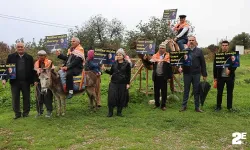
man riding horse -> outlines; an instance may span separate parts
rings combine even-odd
[[[190,28],[189,24],[186,21],[186,15],[181,15],[179,16],[180,20],[180,23],[179,23],[172,28],[173,31],[177,34],[175,38],[174,37],[174,41],[176,41],[181,51],[185,49],[184,46],[184,44],[187,44],[188,40],[188,35]]]
[[[69,99],[73,97],[73,76],[79,75],[82,71],[83,67],[83,63],[85,59],[84,54],[84,50],[82,46],[80,45],[80,41],[78,38],[74,37],[71,40],[71,47],[68,51],[67,56],[64,55],[59,52],[61,51],[57,51],[56,54],[57,55],[59,59],[65,60],[66,62],[62,68],[60,68],[64,71],[66,71],[66,87],[68,91],[68,94],[67,99]]]

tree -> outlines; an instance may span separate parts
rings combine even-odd
[[[236,45],[243,45],[245,49],[246,49],[250,48],[250,37],[249,33],[242,32],[242,33],[237,35],[231,40],[230,44],[230,48],[231,50],[234,49]]]
[[[5,63],[7,59],[7,56],[13,52],[15,51],[11,49],[6,43],[2,42],[0,42],[0,63]]]
[[[81,27],[79,27],[74,28],[76,29],[70,30],[70,37],[75,36],[79,38],[85,49],[91,49],[95,47],[102,48],[112,48],[116,49],[120,47],[123,37],[125,27],[122,23],[122,22],[115,18],[110,21],[106,18],[105,18],[100,15],[95,15],[97,16],[92,17]]]
[[[214,52],[218,51],[219,48],[220,47],[213,44],[210,45],[206,48],[208,49],[212,52],[214,53]]]

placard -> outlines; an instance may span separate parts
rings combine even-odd
[[[192,62],[190,51],[176,51],[174,52],[170,52],[170,64],[173,66],[191,66]]]
[[[67,34],[61,34],[63,35],[59,35],[47,36],[45,37],[46,49],[52,52],[54,52],[58,49],[67,49],[68,47]]]
[[[240,62],[239,51],[234,51],[236,52],[220,52],[215,54],[215,62],[216,68],[223,68],[231,66],[232,67],[238,67],[240,66]]]
[[[113,64],[115,62],[115,58],[116,50],[110,49],[95,49],[94,63],[105,64]]]
[[[164,10],[163,15],[163,20],[175,20],[177,15],[177,9],[167,9],[169,10]]]
[[[155,54],[155,45],[154,41],[150,40],[139,40],[138,42],[137,40],[136,48],[136,52],[140,54]]]
[[[1,80],[6,76],[8,76],[8,79],[16,79],[16,64],[1,64],[0,67],[0,80]]]

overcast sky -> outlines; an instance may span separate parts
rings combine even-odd
[[[244,32],[250,33],[250,0],[168,0],[127,0],[123,1],[119,0],[21,0],[3,0],[1,4],[0,14],[8,15],[37,20],[75,26],[80,26],[92,16],[99,14],[108,19],[117,18],[123,22],[127,30],[135,29],[135,27],[141,20],[144,22],[148,21],[151,16],[162,17],[164,9],[178,9],[177,15],[183,14],[187,15],[187,19],[190,20],[195,27],[195,33],[200,46],[204,47],[210,44],[217,44],[217,39],[230,39],[237,34]],[[12,20],[6,19],[0,17],[0,41],[3,41],[9,44],[13,44],[16,39],[23,37],[26,42],[30,41],[34,38],[38,40],[45,37],[47,35],[63,34],[68,33],[68,29],[40,25]]]

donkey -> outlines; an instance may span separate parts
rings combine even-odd
[[[60,79],[59,74],[49,67],[48,69],[44,69],[39,75],[39,77],[41,85],[41,93],[46,95],[47,89],[50,89],[55,97],[57,104],[57,116],[61,116],[60,115],[64,116],[66,111],[66,92],[64,92],[63,86]],[[86,89],[86,92],[89,98],[90,102],[91,108],[94,108],[96,111],[97,105],[96,97],[97,95],[96,84],[97,78],[95,74],[93,72],[89,71],[85,71],[86,81],[87,82],[86,85],[85,89],[78,92],[76,93],[81,93],[85,91]]]

